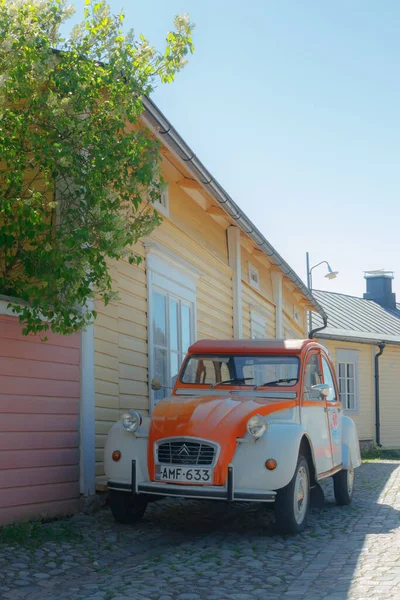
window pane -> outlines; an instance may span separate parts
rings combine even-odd
[[[328,401],[334,401],[336,400],[336,396],[333,378],[330,367],[325,357],[322,357],[322,361],[324,378],[324,383],[329,385],[330,389],[330,392],[327,398]]]
[[[171,387],[174,387],[179,370],[180,365],[179,362],[178,357],[178,353],[174,352],[170,352],[170,368],[171,378],[170,383]]]
[[[167,346],[166,331],[166,297],[158,293],[154,292],[152,300],[153,300],[153,336],[154,344],[156,345]]]
[[[339,363],[339,376],[340,378],[345,377],[345,364],[343,363]]]
[[[191,310],[189,306],[182,304],[181,309],[181,335],[182,353],[185,354],[191,344]]]
[[[321,399],[319,392],[312,390],[312,386],[322,383],[318,355],[316,354],[312,354],[307,363],[306,368],[304,384],[304,394],[306,395],[306,399],[319,400]]]
[[[172,299],[171,298],[169,306],[169,314],[170,322],[169,320],[170,336],[170,349],[173,350],[178,351],[178,302]]]
[[[354,379],[349,379],[348,382],[348,392],[352,394],[354,394],[355,388],[354,383]]]
[[[348,363],[347,366],[347,373],[348,377],[353,378],[354,376],[354,365],[352,363]]]
[[[243,355],[221,356],[205,355],[191,357],[187,362],[182,378],[182,383],[197,384],[213,384],[230,379],[235,379],[234,385],[247,386],[254,386],[256,381],[260,386],[271,381],[275,387],[289,387],[296,384],[299,374],[299,359],[294,356],[249,356]],[[276,382],[280,378],[283,371],[290,381]]]
[[[160,383],[163,385],[169,385],[169,382],[167,382],[167,354],[165,349],[155,348],[154,351],[154,360],[155,378],[159,379]],[[155,399],[160,400],[168,395],[168,390],[162,389],[155,392]]]

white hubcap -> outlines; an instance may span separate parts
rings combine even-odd
[[[306,470],[304,466],[302,466],[298,469],[294,491],[294,514],[296,522],[300,525],[303,522],[306,515],[308,503],[309,489],[308,475]]]

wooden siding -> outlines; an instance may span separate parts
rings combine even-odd
[[[254,255],[249,253],[247,249],[242,244],[241,249],[241,259],[242,279],[246,284],[250,285],[249,270],[249,266],[250,264],[258,270],[260,278],[259,283],[259,292],[262,297],[273,303],[273,289],[270,270],[264,263],[257,259]]]
[[[257,290],[252,287],[246,282],[242,280],[242,318],[243,338],[251,338],[251,314],[252,310],[259,313],[266,320],[266,338],[275,338],[275,305],[267,299]]]
[[[0,316],[0,524],[28,518],[68,514],[79,509],[79,434],[80,388],[79,336],[57,336],[47,333],[48,341],[44,343],[36,336],[22,336],[20,326],[16,317]]]
[[[114,289],[118,292],[119,299],[116,304],[105,307],[99,302],[95,303],[98,316],[95,326],[96,460],[96,475],[98,484],[104,482],[103,452],[108,430],[124,411],[133,407],[145,416],[149,410],[147,327],[147,294],[145,248],[140,242],[135,250],[144,258],[140,265],[131,265],[123,260],[113,264]],[[165,218],[161,226],[149,237],[202,272],[197,282],[196,299],[197,338],[231,338],[233,334],[232,275],[228,262],[225,229],[210,217],[176,185],[169,184],[170,219]]]
[[[396,346],[387,345],[382,355],[379,359],[380,389],[380,413],[381,435],[381,442],[384,448],[393,449],[400,449],[400,404],[399,400],[400,380],[400,348]],[[374,354],[378,349],[374,347]]]
[[[374,436],[375,415],[374,404],[373,361],[372,346],[365,344],[357,344],[326,340],[319,340],[321,344],[327,348],[337,371],[337,350],[354,350],[358,351],[358,367],[359,371],[358,376],[359,398],[358,409],[356,413],[349,412],[349,415],[355,422],[360,440],[372,440]]]
[[[306,311],[293,292],[289,290],[287,286],[284,283],[283,288],[283,337],[290,338],[303,338],[308,337],[307,332]]]

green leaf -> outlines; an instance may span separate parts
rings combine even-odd
[[[0,78],[3,83],[0,98],[0,293],[23,300],[23,304],[12,304],[12,310],[19,318],[25,334],[41,334],[49,330],[59,334],[71,334],[87,326],[88,319],[96,319],[96,311],[87,314],[83,308],[94,296],[106,304],[115,301],[109,262],[126,257],[132,265],[140,264],[141,258],[131,251],[132,246],[162,222],[154,209],[143,210],[142,199],[148,189],[151,200],[159,196],[160,181],[152,166],[160,161],[160,144],[138,125],[144,108],[139,98],[150,94],[157,82],[171,82],[180,68],[182,58],[192,49],[192,26],[184,19],[175,22],[177,31],[169,33],[165,56],[157,52],[142,35],[135,39],[134,32],[122,33],[123,13],[114,19],[107,2],[84,1],[84,22],[75,27],[73,34],[63,42],[61,33],[66,17],[63,0],[13,3],[0,0],[0,46],[8,48],[6,61],[0,58]],[[63,53],[55,55],[49,50],[59,43]]]

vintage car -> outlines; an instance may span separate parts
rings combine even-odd
[[[318,482],[332,476],[337,505],[348,505],[352,500],[354,485],[354,469],[361,464],[359,445],[355,425],[343,412],[333,365],[325,349],[313,340],[202,340],[191,346],[180,370],[172,394],[157,403],[150,418],[141,416],[131,409],[110,430],[105,449],[105,464],[109,493],[109,504],[115,519],[122,523],[135,522],[143,516],[148,502],[165,496],[209,500],[274,503],[276,526],[282,533],[298,533],[305,527],[313,489],[321,489]],[[159,381],[153,380],[152,389],[161,389]]]

